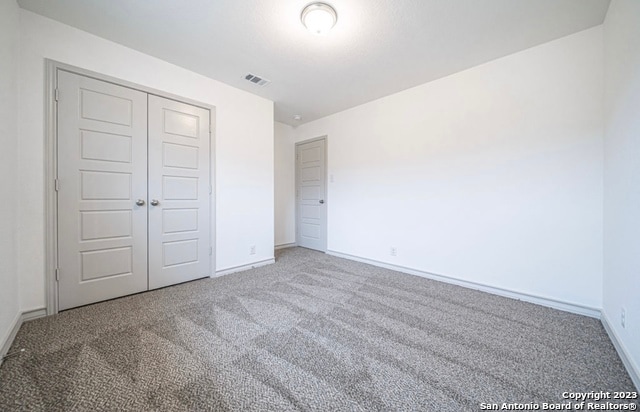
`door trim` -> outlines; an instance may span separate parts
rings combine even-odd
[[[216,233],[215,206],[216,202],[215,171],[215,148],[216,110],[215,106],[106,75],[49,59],[45,59],[45,80],[44,103],[45,122],[44,139],[44,168],[45,254],[45,263],[44,267],[45,283],[46,315],[52,315],[58,313],[58,283],[56,279],[56,270],[58,263],[57,224],[57,198],[55,184],[57,176],[57,110],[56,97],[57,75],[58,71],[64,71],[135,90],[209,110],[210,114],[210,128],[209,174],[211,191],[210,200],[210,243],[212,250],[209,269],[210,277],[215,277],[216,247],[215,243]]]
[[[301,145],[318,141],[324,141],[325,150],[324,151],[324,159],[325,169],[324,178],[325,182],[324,189],[324,199],[327,204],[326,209],[325,236],[324,235],[325,242],[323,250],[324,254],[328,249],[328,231],[329,213],[328,206],[329,202],[328,195],[328,140],[328,135],[321,136],[300,141],[295,143],[294,157],[295,177],[295,237],[295,245],[298,245],[299,231],[298,218],[299,214],[298,197],[297,193],[299,180],[298,165],[297,159],[298,151],[298,147]]]

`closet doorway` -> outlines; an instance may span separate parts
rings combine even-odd
[[[55,74],[55,172],[54,185],[56,233],[55,277],[57,294],[57,311],[210,276],[213,251],[211,239],[211,214],[210,153],[211,109],[92,76],[57,67]]]

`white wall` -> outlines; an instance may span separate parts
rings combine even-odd
[[[20,176],[19,249],[19,264],[22,310],[44,307],[45,303],[44,260],[44,222],[43,211],[44,193],[43,124],[44,58],[48,58],[216,106],[215,168],[216,176],[215,182],[217,269],[220,270],[273,258],[274,236],[274,221],[273,102],[226,85],[133,50],[21,9],[21,54],[19,167],[13,176]],[[256,245],[257,255],[249,255],[250,245]]]
[[[275,122],[274,144],[275,156],[275,245],[278,246],[291,244],[296,242],[295,227],[295,153],[294,132],[291,126],[279,122]]]
[[[603,96],[602,27],[596,27],[303,125],[295,129],[297,141],[328,134],[328,173],[335,178],[328,186],[328,250],[346,254],[592,308],[602,307],[602,106]],[[390,256],[390,246],[397,247],[397,257]]]
[[[6,341],[19,312],[19,284],[15,254],[16,226],[16,167],[18,126],[17,119],[17,100],[18,68],[17,64],[19,33],[19,8],[14,0],[0,0],[0,183],[0,240],[0,349]]]
[[[640,3],[636,0],[612,0],[604,25],[605,75],[605,148],[604,171],[604,292],[603,313],[634,366],[637,386],[640,373],[640,23]],[[626,328],[621,327],[621,308],[626,309]]]

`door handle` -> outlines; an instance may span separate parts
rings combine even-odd
[[[157,206],[161,203],[158,200],[154,199],[152,199],[150,203],[153,206]]]
[[[145,200],[141,199],[139,199],[136,201],[136,205],[139,206],[144,206],[145,204]]]
[[[320,205],[321,204],[324,204],[324,200],[319,200]]]

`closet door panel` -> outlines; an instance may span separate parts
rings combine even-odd
[[[149,288],[153,289],[204,277],[210,276],[210,199],[209,162],[210,140],[209,130],[210,112],[205,109],[152,95],[148,95],[149,161]]]
[[[61,310],[147,290],[147,95],[141,92],[64,71],[58,71],[58,109],[57,158],[59,187],[58,192],[58,227],[59,309]],[[136,205],[138,199],[144,200],[146,204]]]

